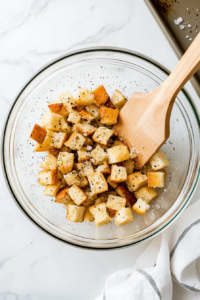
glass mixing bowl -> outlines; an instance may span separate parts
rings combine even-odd
[[[110,249],[123,247],[141,242],[155,236],[175,220],[190,200],[198,181],[199,175],[199,119],[194,104],[184,89],[179,93],[174,105],[171,117],[171,136],[162,148],[171,162],[167,170],[167,176],[165,187],[157,190],[160,196],[151,202],[151,207],[147,213],[142,216],[134,213],[134,221],[118,228],[113,222],[98,228],[92,223],[74,223],[66,220],[66,208],[61,204],[55,203],[52,198],[43,195],[43,188],[37,184],[37,175],[42,158],[45,157],[45,153],[34,153],[34,141],[28,138],[35,123],[39,124],[42,115],[47,109],[47,105],[50,101],[58,99],[58,94],[69,90],[75,95],[80,88],[87,87],[91,90],[103,84],[110,95],[118,88],[128,99],[135,92],[150,92],[159,86],[167,77],[169,73],[159,64],[140,54],[125,49],[104,47],[105,48],[90,48],[72,52],[56,59],[45,66],[28,82],[17,97],[10,111],[4,128],[2,144],[3,149],[2,154],[3,168],[7,183],[13,197],[27,216],[37,225],[52,236],[67,243],[85,248],[100,249]]]

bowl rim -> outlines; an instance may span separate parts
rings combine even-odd
[[[196,175],[195,181],[188,196],[187,200],[183,203],[174,216],[169,219],[166,223],[152,233],[142,238],[138,241],[134,241],[128,244],[111,247],[105,247],[100,248],[82,245],[78,244],[68,241],[56,236],[41,226],[30,216],[19,202],[10,184],[7,174],[5,162],[4,150],[6,131],[8,122],[13,109],[18,100],[20,96],[29,84],[41,73],[46,69],[63,59],[79,54],[82,54],[92,52],[105,51],[116,52],[124,54],[128,54],[142,59],[152,64],[169,76],[171,72],[161,64],[147,56],[135,51],[124,48],[118,47],[114,47],[101,46],[97,47],[90,47],[82,48],[65,53],[53,59],[45,64],[35,72],[33,76],[30,77],[17,94],[14,100],[9,109],[2,128],[1,143],[1,166],[6,184],[11,195],[17,205],[29,220],[31,220],[38,228],[52,237],[57,240],[69,245],[87,250],[94,250],[98,251],[107,250],[115,250],[128,247],[139,244],[156,236],[162,232],[171,225],[184,210],[189,203],[197,187],[200,177],[200,162],[198,166],[198,171]],[[198,127],[200,133],[200,116],[197,108],[191,97],[184,87],[181,91],[182,91],[187,99],[195,115]]]

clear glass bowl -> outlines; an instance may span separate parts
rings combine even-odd
[[[110,249],[123,247],[139,243],[156,235],[173,222],[190,200],[198,181],[199,175],[199,119],[194,105],[188,94],[183,90],[179,93],[173,108],[171,119],[171,133],[169,139],[162,148],[171,162],[167,170],[166,186],[162,189],[157,189],[160,196],[151,202],[151,207],[145,216],[134,214],[135,221],[118,228],[113,222],[98,228],[92,223],[74,223],[65,219],[66,211],[62,204],[54,203],[52,198],[43,195],[43,188],[37,184],[37,175],[41,161],[45,153],[34,153],[34,142],[28,138],[35,123],[39,123],[42,115],[47,109],[47,105],[50,101],[58,99],[58,94],[69,90],[75,95],[80,88],[87,87],[92,90],[103,83],[110,96],[117,87],[128,99],[135,92],[150,92],[159,86],[167,77],[169,73],[159,64],[140,54],[123,49],[122,48],[91,48],[69,53],[51,62],[45,66],[30,80],[17,97],[10,111],[5,125],[2,143],[2,158],[5,177],[12,195],[26,215],[37,225],[52,236],[67,243],[85,248],[100,249]]]

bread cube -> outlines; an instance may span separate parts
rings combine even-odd
[[[64,93],[59,95],[59,97],[62,101],[63,103],[67,108],[69,112],[72,111],[73,108],[77,105],[76,102],[76,101],[72,95],[69,91],[68,91]]]
[[[88,179],[92,193],[95,194],[103,193],[104,192],[108,190],[108,185],[106,180],[101,172],[95,172],[92,174],[88,175]]]
[[[126,146],[126,144],[121,141],[117,140],[116,139],[112,145],[112,147],[118,146],[123,145],[121,146]]]
[[[95,200],[97,199],[97,195],[95,193],[95,195],[92,193],[90,188],[88,187],[87,186],[84,190],[84,191],[87,196],[88,197],[86,201],[83,202],[84,207],[85,206],[89,206],[93,205]]]
[[[83,176],[79,176],[80,178],[80,180],[79,187],[82,188],[86,187],[89,183],[88,182],[87,177]]]
[[[124,207],[126,206],[126,199],[122,197],[110,195],[108,196],[108,200],[106,204],[107,207],[114,210],[119,210]]]
[[[119,114],[119,110],[118,109],[114,109],[108,108],[104,106],[101,106],[100,109],[100,114],[101,118],[100,122],[103,124],[108,125],[113,125],[117,123],[117,119]]]
[[[123,182],[127,180],[127,172],[125,167],[118,166],[116,165],[112,165],[111,170],[111,175],[110,179],[112,182],[119,183]]]
[[[39,185],[45,186],[49,185],[56,184],[58,183],[57,170],[58,169],[54,169],[52,170],[48,170],[40,171],[38,174],[38,181]]]
[[[81,181],[79,176],[77,172],[74,170],[72,172],[68,173],[67,174],[63,176],[69,186],[75,185],[79,185]]]
[[[149,172],[147,173],[148,183],[148,187],[164,187],[164,183],[165,175],[163,172]]]
[[[85,147],[86,146],[91,146],[89,147],[93,146],[93,140],[90,138],[86,137],[86,139],[83,146]],[[87,149],[89,148],[86,149],[88,150],[92,150],[92,148]]]
[[[77,205],[81,205],[86,199],[87,201],[87,196],[82,189],[77,186],[78,185],[73,185],[73,186],[69,188],[68,193],[71,198],[76,204]]]
[[[60,149],[54,148],[50,148],[48,151],[48,152],[56,157],[57,157],[60,151]]]
[[[94,93],[90,91],[86,88],[83,89],[78,92],[77,101],[77,105],[81,105],[85,106],[92,105],[94,102]]]
[[[42,144],[46,136],[47,132],[45,129],[40,126],[36,124],[35,124],[30,136],[31,139],[35,140],[38,144]]]
[[[153,170],[156,171],[160,170],[168,166],[169,166],[169,162],[165,155],[163,151],[160,150],[158,151],[151,157],[150,162],[151,165]]]
[[[48,151],[52,149],[56,149],[50,146],[50,145],[52,142],[52,137],[54,133],[55,132],[49,131],[47,131],[46,136],[42,144],[40,144],[36,143],[35,147],[35,151],[37,152],[41,152]]]
[[[139,214],[143,215],[147,213],[146,212],[150,207],[151,206],[147,204],[143,199],[139,198],[135,204],[134,204],[132,208],[133,210],[134,211]]]
[[[68,147],[64,145],[63,145],[60,150],[62,152],[66,152],[71,153],[71,149],[68,148],[70,147]]]
[[[99,227],[108,223],[111,221],[112,221],[112,219],[109,215],[107,211],[106,205],[105,203],[102,203],[89,207],[89,211],[94,215],[95,221],[96,226]]]
[[[68,137],[71,133],[71,129],[70,125],[66,122],[62,122],[61,124],[61,128],[60,131],[66,133]]]
[[[113,131],[105,127],[99,127],[95,132],[93,136],[92,137],[93,140],[98,143],[105,145],[107,145],[107,143],[109,139],[113,134]]]
[[[153,172],[152,166],[151,165],[149,161],[142,169],[141,171],[142,173],[147,175],[148,172]]]
[[[147,185],[148,182],[147,177],[146,175],[141,173],[142,172],[136,172],[134,173],[133,173],[129,175],[128,176],[127,181],[125,182],[129,190],[132,192],[136,191],[142,187],[146,185]]]
[[[59,103],[53,103],[49,105],[48,106],[51,112],[54,113],[59,114],[59,113],[61,110],[63,106],[63,103],[61,102]]]
[[[132,208],[132,207],[136,202],[137,200],[134,194],[135,193],[130,192],[127,187],[124,183],[120,183],[116,189],[117,194],[120,196],[125,198],[128,205]]]
[[[84,218],[84,216],[86,208],[82,206],[77,206],[72,204],[68,204],[67,208],[67,212],[66,219],[67,219],[74,222],[83,222]]]
[[[101,105],[105,103],[106,101],[110,99],[110,98],[103,85],[100,86],[93,91],[94,95],[94,100],[97,105]]]
[[[61,174],[66,174],[72,171],[74,162],[74,154],[72,153],[64,152],[60,152],[57,159],[57,163],[59,170],[63,173]]]
[[[69,188],[68,187],[64,187],[66,188],[61,189],[57,195],[56,196],[56,197],[54,201],[58,203],[68,204],[69,203],[72,201],[71,198],[68,193]]]
[[[111,101],[110,102],[110,97],[109,100],[107,100],[104,104],[104,106],[110,108],[115,109],[115,107]]]
[[[81,117],[77,111],[74,110],[70,112],[68,117],[67,120],[67,121],[75,124],[80,122],[81,118]]]
[[[40,166],[43,169],[49,170],[56,169],[57,167],[57,159],[54,155],[50,154],[48,154],[45,159]]]
[[[109,158],[109,164],[111,164],[121,162],[125,160],[128,160],[129,158],[129,152],[127,146],[124,146],[120,145],[122,146],[117,146],[107,149],[107,151]]]
[[[66,186],[67,184],[63,176],[62,172],[58,169],[58,174],[57,172],[58,180],[61,184],[61,186],[62,188]]]
[[[52,141],[50,145],[50,147],[58,148],[58,149],[62,147],[67,138],[67,134],[62,132],[57,132],[53,133],[52,137]]]
[[[111,172],[110,168],[107,162],[108,161],[104,161],[102,164],[95,169],[96,172],[100,172],[104,175],[109,175]]]
[[[99,144],[92,152],[91,150],[91,155],[94,161],[93,163],[96,165],[99,165],[103,163],[103,162],[108,160],[108,155],[100,146]]]
[[[62,124],[65,123],[64,117],[58,114],[52,113],[49,111],[45,113],[45,114],[42,118],[39,124],[47,130],[57,131],[61,131]]]
[[[117,90],[115,90],[115,91],[110,100],[111,100],[111,101],[115,107],[123,107],[126,103],[127,101],[125,97],[122,93]]]
[[[77,163],[76,166],[77,170],[78,170],[80,175],[83,176],[87,176],[94,173],[94,171],[92,163],[89,161],[84,161],[86,162]]]
[[[127,207],[123,207],[122,209],[118,210],[115,216],[115,224],[118,226],[124,225],[134,220],[131,208]]]
[[[68,147],[72,150],[80,150],[83,145],[85,141],[85,138],[80,134],[76,132],[73,132],[69,139],[63,144]]]
[[[115,187],[116,189],[118,185],[119,184],[111,181],[111,177],[110,175],[107,179],[107,181],[111,187],[115,189]]]
[[[127,175],[129,175],[133,173],[134,169],[134,161],[131,159],[129,159],[125,161],[125,166],[127,171]]]
[[[93,222],[94,221],[94,217],[90,212],[88,206],[85,211],[84,220],[86,222]]]
[[[87,110],[83,109],[79,114],[80,114],[82,120],[86,122],[90,122],[89,123],[94,120],[94,118],[93,114],[89,113]]]
[[[100,110],[98,106],[94,105],[89,105],[91,106],[86,106],[85,108],[88,112],[89,113],[93,115],[96,120],[99,120],[100,118]]]
[[[145,186],[143,187],[136,192],[134,194],[137,199],[142,198],[147,204],[151,201],[158,197],[158,195],[156,191],[152,188],[147,186]]]
[[[80,123],[76,124],[76,128],[78,131],[80,133],[85,137],[92,135],[97,129],[93,126],[92,125],[85,122]]]
[[[102,197],[98,197],[95,201],[94,204],[96,205],[102,203],[106,203],[107,201],[107,197],[106,197],[100,196]]]
[[[44,191],[44,195],[49,196],[53,196],[54,198],[57,194],[60,188],[61,184],[59,181],[57,184],[49,185],[46,186]]]
[[[87,151],[81,150],[79,150],[77,151],[78,155],[78,162],[81,162],[89,160],[91,157],[91,153]]]
[[[117,211],[109,208],[107,208],[108,213],[111,218],[112,218],[116,215]]]

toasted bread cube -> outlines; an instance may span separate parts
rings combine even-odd
[[[112,165],[111,170],[111,175],[110,179],[112,182],[119,183],[123,182],[127,180],[127,172],[125,167],[118,166],[116,165]]]
[[[84,189],[84,191],[87,196],[88,197],[86,201],[83,202],[84,207],[85,206],[89,206],[93,205],[95,200],[97,199],[97,195],[96,194],[94,195],[90,189],[91,188],[87,187]]]
[[[93,146],[93,140],[90,138],[86,137],[86,139],[83,146],[91,146],[89,147]],[[88,149],[87,147],[87,150],[91,150],[91,148]]]
[[[103,85],[100,86],[93,91],[94,95],[94,100],[97,105],[101,105],[105,103],[106,101],[110,99],[110,98]]]
[[[107,201],[107,197],[102,197],[104,196],[97,198],[94,203],[96,205],[102,203],[106,203]]]
[[[52,185],[48,185],[46,186],[44,191],[44,195],[49,196],[53,196],[54,198],[57,194],[60,188],[61,184],[59,181],[57,184]]]
[[[85,106],[92,105],[94,102],[94,93],[90,91],[86,88],[83,89],[78,92],[77,101],[77,105],[81,105]]]
[[[158,195],[156,191],[152,188],[147,186],[145,186],[143,187],[136,192],[134,194],[137,199],[142,198],[147,204],[153,200],[158,197]]]
[[[70,125],[66,122],[62,122],[60,131],[66,133],[68,137],[71,133],[71,129]]]
[[[115,109],[115,107],[111,101],[110,102],[110,97],[104,104],[104,106],[110,108]]]
[[[60,151],[60,149],[54,148],[50,148],[48,151],[48,152],[56,157],[57,157]]]
[[[86,162],[77,163],[76,166],[77,170],[78,170],[80,175],[83,176],[87,176],[94,173],[94,171],[92,163],[89,161],[84,161]]]
[[[88,181],[86,176],[80,176],[80,182],[79,187],[82,188],[83,188],[89,185]]]
[[[81,205],[86,199],[87,201],[87,196],[82,189],[77,186],[78,185],[72,185],[74,186],[70,187],[68,191],[69,195],[74,202],[77,204],[75,205]]]
[[[74,154],[72,153],[64,152],[60,152],[58,157],[57,159],[57,163],[59,170],[63,173],[61,174],[66,174],[72,171],[74,162]]]
[[[77,151],[78,155],[78,162],[81,162],[89,160],[91,157],[91,153],[87,151],[82,150],[78,150],[80,151]]]
[[[121,162],[125,160],[128,160],[129,158],[129,152],[127,146],[125,146],[119,145],[121,146],[117,146],[107,149],[107,151],[109,158],[109,164],[111,164]]]
[[[89,113],[93,115],[96,120],[99,120],[100,118],[100,110],[98,106],[94,105],[89,105],[91,106],[86,106],[85,108]]]
[[[163,151],[160,150],[158,151],[151,157],[150,162],[151,165],[153,170],[156,171],[160,170],[168,166],[169,166],[169,162],[165,155]]]
[[[69,186],[75,185],[79,185],[81,181],[79,176],[77,172],[74,170],[72,172],[68,173],[67,174],[63,176]]]
[[[72,111],[73,108],[77,105],[76,102],[76,101],[72,95],[69,91],[68,91],[64,93],[59,95],[59,97],[62,101],[63,103],[67,108],[69,112]]]
[[[75,111],[72,111],[70,112],[68,117],[67,120],[67,121],[75,124],[80,122],[81,118],[81,117],[78,112],[74,110]]]
[[[125,166],[127,171],[127,175],[129,175],[133,173],[134,169],[134,162],[131,158],[125,161]]]
[[[126,103],[127,101],[125,97],[122,93],[117,90],[115,90],[115,91],[110,100],[111,100],[111,101],[115,107],[123,107]]]
[[[80,133],[86,137],[91,135],[97,130],[96,127],[92,126],[92,125],[85,122],[80,123],[76,124],[76,128],[78,131]]]
[[[42,144],[40,144],[36,143],[35,147],[35,151],[37,152],[41,152],[48,151],[51,149],[55,149],[50,146],[50,145],[52,141],[52,137],[54,133],[55,132],[49,131],[47,131],[46,136]]]
[[[94,217],[90,212],[88,206],[85,211],[84,220],[86,222],[93,222],[94,221]]]
[[[146,212],[150,207],[151,206],[147,204],[143,199],[139,198],[138,198],[137,202],[133,205],[132,209],[137,213],[142,215],[146,214]]]
[[[147,173],[148,183],[148,187],[164,187],[164,183],[165,175],[163,172],[149,172]]]
[[[88,178],[91,190],[93,194],[97,194],[102,193],[108,190],[108,185],[106,180],[101,172],[95,172],[92,174],[88,175]]]
[[[71,202],[72,201],[71,198],[68,193],[69,188],[68,187],[64,187],[66,188],[61,189],[57,195],[56,194],[55,202],[60,203],[67,204]]]
[[[71,149],[68,148],[70,147],[68,147],[64,145],[63,145],[61,149],[59,150],[62,152],[66,152],[71,153]]]
[[[114,109],[108,108],[104,106],[101,106],[100,109],[100,114],[101,118],[100,122],[103,124],[108,125],[113,125],[117,123],[117,119],[119,114],[119,110],[118,109]]]
[[[134,204],[135,204],[137,200],[134,194],[135,193],[130,192],[127,187],[127,186],[123,183],[119,185],[118,186],[116,189],[117,194],[120,196],[125,198],[127,202],[127,203],[131,209]]]
[[[95,149],[92,152],[91,150],[91,155],[94,161],[93,163],[96,165],[102,164],[103,162],[108,160],[108,154],[103,150],[105,149],[102,149],[100,145],[97,145]]]
[[[58,149],[62,147],[67,138],[67,134],[62,132],[57,132],[53,133],[52,137],[52,141],[50,145],[51,147],[58,148]]]
[[[52,170],[48,170],[40,171],[38,174],[38,181],[39,185],[45,186],[48,185],[56,184],[58,183],[57,170],[58,169],[54,169]]]
[[[43,169],[49,170],[56,169],[57,167],[57,159],[54,155],[50,154],[48,154],[45,159],[40,166]]]
[[[40,125],[44,127],[47,130],[57,131],[61,131],[62,124],[66,122],[65,121],[64,117],[58,114],[52,113],[49,111],[47,111],[40,121]]]
[[[69,139],[63,144],[68,147],[72,150],[77,150],[81,149],[81,148],[83,145],[85,141],[85,138],[80,134],[76,132],[73,132]]]
[[[116,215],[117,211],[109,208],[107,208],[108,213],[111,218],[112,218]]]
[[[36,124],[35,124],[30,136],[30,138],[31,138],[37,142],[38,144],[42,144],[46,136],[47,132],[45,129],[40,126]]]
[[[80,113],[79,113],[81,117],[82,120],[86,122],[90,122],[89,123],[94,120],[94,118],[93,114],[89,113],[88,111],[84,109],[83,111],[82,109]]]
[[[82,206],[77,206],[72,204],[68,204],[67,208],[67,212],[66,219],[67,219],[74,222],[83,222],[84,218],[84,216],[86,208]]]
[[[89,211],[94,215],[96,227],[97,226],[99,227],[106,224],[111,221],[112,221],[112,219],[109,215],[107,211],[106,205],[105,203],[102,203],[89,207]]]
[[[57,172],[58,180],[61,184],[61,186],[62,188],[66,186],[67,184],[63,176],[62,172],[58,169],[58,174]]]
[[[132,192],[136,191],[142,187],[146,185],[147,185],[148,182],[147,177],[146,175],[141,173],[142,172],[136,172],[131,174],[129,174],[127,179],[126,184],[129,190]]]
[[[151,165],[149,161],[142,169],[141,171],[142,173],[147,175],[148,172],[153,172],[152,166]]]
[[[53,103],[49,105],[48,106],[51,112],[54,113],[59,114],[59,113],[61,110],[63,106],[63,105],[62,101],[61,103]]]
[[[113,134],[113,131],[105,127],[99,127],[95,132],[93,136],[92,137],[93,140],[98,143],[105,145],[107,145],[107,143],[109,139]]]
[[[107,181],[111,187],[115,189],[115,187],[116,189],[118,185],[119,184],[111,181],[111,177],[110,175],[107,179]]]
[[[108,161],[104,161],[102,164],[95,169],[96,172],[100,172],[104,175],[109,175],[111,172],[110,168],[107,162]]]
[[[121,146],[126,146],[126,144],[121,141],[117,140],[116,139],[112,145],[112,147],[118,146],[123,145]]]
[[[131,208],[129,207],[123,207],[123,208],[117,211],[115,217],[115,224],[118,226],[124,225],[134,220]]]
[[[107,207],[114,210],[119,210],[124,207],[126,206],[126,199],[122,197],[110,195],[108,196],[108,200],[106,204]]]

